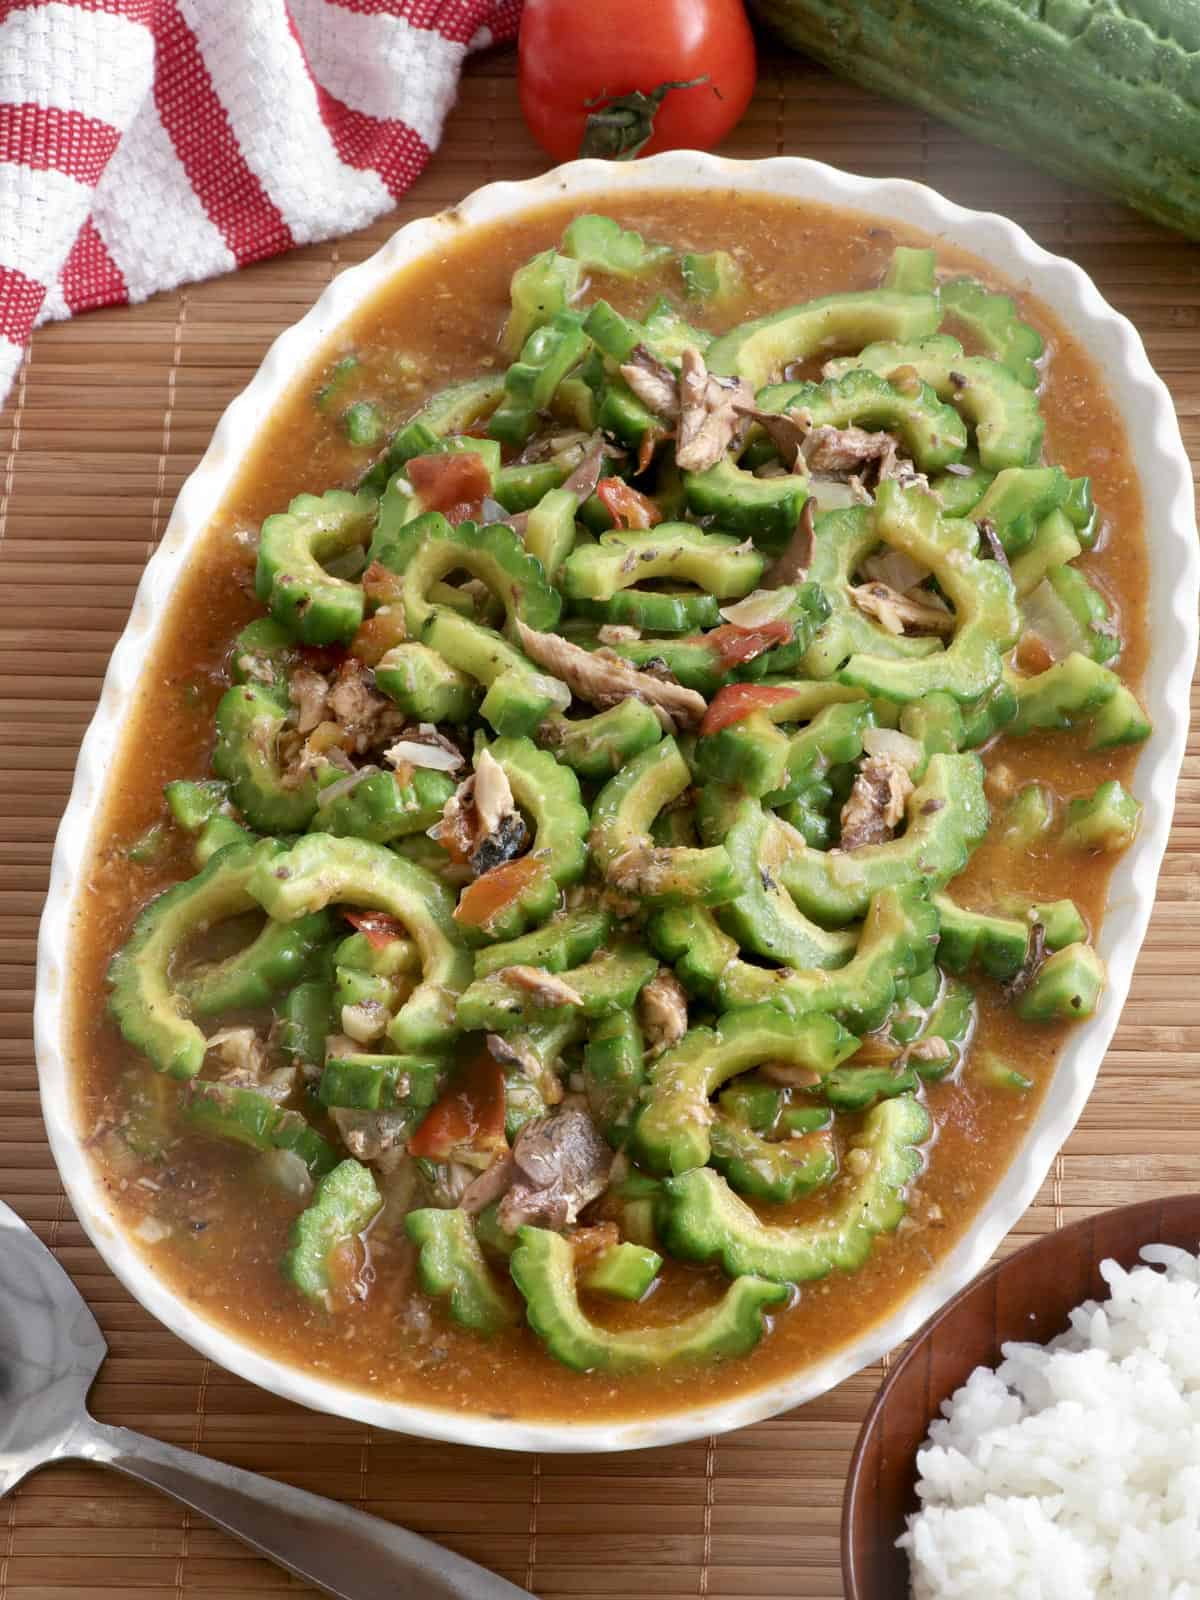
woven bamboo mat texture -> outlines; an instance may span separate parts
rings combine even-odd
[[[510,53],[473,63],[440,153],[396,212],[365,232],[132,308],[102,312],[40,331],[0,424],[0,1193],[37,1229],[90,1300],[112,1349],[93,1398],[97,1415],[394,1518],[471,1556],[548,1600],[644,1600],[706,1595],[711,1600],[838,1600],[838,1528],[843,1478],[860,1419],[882,1375],[872,1368],[804,1409],[733,1435],[621,1458],[489,1454],[383,1434],[286,1405],[198,1357],[135,1304],[105,1269],[67,1207],[42,1134],[30,1030],[36,935],[54,836],[84,729],[142,568],[223,407],[247,382],[275,334],[298,317],[339,269],[368,255],[402,222],[450,204],[484,181],[534,175],[545,163],[519,122]],[[861,173],[925,179],[961,203],[1006,212],[1049,248],[1075,258],[1138,328],[1175,397],[1193,459],[1200,459],[1200,250],[1113,206],[994,153],[918,113],[871,97],[794,58],[765,54],[757,97],[725,151],[736,157],[807,154]],[[1121,1027],[1089,1106],[1037,1199],[1004,1248],[1106,1206],[1200,1188],[1200,744],[1192,741],[1154,918]],[[0,1600],[73,1600],[115,1592],[151,1600],[311,1591],[166,1500],[90,1468],[46,1470],[0,1506]]]

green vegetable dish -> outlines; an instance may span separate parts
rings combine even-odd
[[[1092,1016],[1106,981],[1096,942],[1107,874],[1140,825],[1132,767],[1150,726],[1137,694],[1141,636],[1123,634],[1141,557],[1135,505],[1088,472],[1075,395],[1092,383],[1094,436],[1116,425],[1079,352],[954,253],[862,234],[855,218],[817,219],[845,276],[796,304],[763,235],[740,248],[712,198],[698,211],[576,220],[556,242],[461,255],[468,285],[511,275],[511,311],[465,344],[500,351],[434,385],[420,357],[360,345],[334,355],[267,443],[307,458],[297,491],[257,508],[253,584],[210,583],[214,636],[231,644],[189,731],[166,741],[165,802],[144,801],[108,921],[107,1021],[93,1008],[94,1099],[106,1112],[96,1159],[128,1178],[172,1281],[243,1283],[245,1333],[354,1382],[368,1381],[347,1329],[364,1322],[393,1394],[478,1404],[485,1374],[508,1362],[516,1408],[568,1411],[586,1373],[621,1376],[613,1395],[660,1408],[796,1367],[876,1318],[968,1223],[1016,1148],[1067,1029]],[[433,280],[415,278],[397,296],[410,309]]]

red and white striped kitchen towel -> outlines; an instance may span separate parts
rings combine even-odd
[[[0,402],[10,386],[33,325],[95,307],[128,301],[361,227],[388,210],[418,174],[438,142],[466,51],[515,36],[521,0],[0,0]]]

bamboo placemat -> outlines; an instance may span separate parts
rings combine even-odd
[[[247,382],[271,339],[307,307],[336,270],[367,255],[402,222],[452,203],[485,180],[531,176],[545,164],[519,122],[509,54],[473,64],[440,153],[396,213],[365,232],[147,303],[40,331],[0,424],[0,1192],[35,1226],[70,1271],[102,1322],[112,1352],[94,1396],[96,1414],[393,1517],[487,1564],[548,1600],[706,1596],[713,1600],[840,1597],[838,1527],[843,1477],[860,1418],[881,1376],[870,1369],[803,1410],[730,1436],[623,1458],[498,1455],[407,1439],[306,1412],[258,1391],[199,1357],[151,1319],[110,1276],[70,1214],[46,1147],[38,1108],[30,1028],[36,933],[53,841],[81,738],[142,568],[225,403]],[[1075,258],[1138,328],[1174,395],[1192,457],[1200,456],[1200,249],[908,110],[870,97],[793,58],[765,58],[755,103],[724,150],[735,157],[808,154],[862,173],[922,178],[965,204],[1007,212],[1049,248]],[[1152,927],[1117,1038],[1085,1116],[1007,1247],[1100,1208],[1200,1187],[1200,948],[1192,923],[1200,888],[1200,747],[1192,743]],[[70,1466],[43,1472],[0,1506],[0,1600],[75,1600],[114,1591],[154,1600],[211,1592],[235,1600],[304,1587],[165,1500],[92,1469]]]

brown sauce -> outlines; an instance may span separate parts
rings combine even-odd
[[[454,1326],[411,1288],[411,1252],[377,1228],[371,1239],[368,1296],[333,1315],[308,1305],[280,1277],[278,1261],[300,1202],[263,1178],[257,1157],[247,1151],[181,1133],[161,1162],[113,1156],[111,1140],[95,1147],[115,1215],[130,1229],[148,1215],[170,1227],[169,1237],[145,1251],[155,1271],[205,1317],[285,1362],[377,1395],[501,1417],[613,1419],[668,1412],[759,1388],[836,1351],[895,1308],[972,1224],[1019,1147],[1051,1076],[1064,1029],[1023,1025],[983,983],[977,1047],[1006,1056],[1036,1083],[1024,1096],[987,1087],[970,1076],[925,1090],[939,1132],[910,1206],[914,1225],[879,1241],[862,1271],[805,1287],[754,1352],[741,1360],[622,1378],[576,1374],[556,1364],[525,1328],[483,1340]],[[106,1017],[104,967],[146,899],[192,870],[187,840],[151,867],[132,864],[124,851],[163,811],[162,784],[173,777],[205,775],[230,641],[260,609],[251,590],[253,551],[244,537],[295,494],[353,481],[364,465],[312,405],[322,374],[347,350],[370,356],[366,377],[399,422],[436,388],[503,362],[495,347],[513,267],[558,239],[571,210],[558,205],[509,224],[467,231],[443,254],[404,272],[337,335],[267,425],[174,596],[165,640],[147,666],[112,777],[90,868],[86,911],[74,932],[72,1019],[80,1126],[100,1131],[123,1115],[131,1088],[151,1073]],[[746,271],[749,292],[728,323],[829,292],[875,285],[895,243],[927,243],[912,232],[849,213],[722,192],[595,205],[626,224],[683,248],[734,250]],[[1079,564],[1115,604],[1124,641],[1120,673],[1136,687],[1144,668],[1146,563],[1139,490],[1117,417],[1091,361],[1036,301],[1018,293],[1022,313],[1046,337],[1046,458],[1091,479],[1106,533]],[[1074,898],[1095,933],[1103,917],[1111,858],[1006,851],[993,835],[954,887],[965,904],[985,907],[1008,894]],[[1001,740],[984,758],[1005,787],[1038,778],[1063,798],[1090,791],[1107,776],[1131,781],[1136,753],[1087,754],[1077,736]],[[669,1263],[661,1287],[645,1306],[588,1305],[589,1313],[612,1326],[665,1322],[720,1295],[721,1275]],[[618,308],[636,310],[659,288],[679,292],[664,283],[603,286]],[[994,279],[987,266],[938,241],[940,265]],[[799,1216],[821,1208],[819,1195],[792,1209]]]

